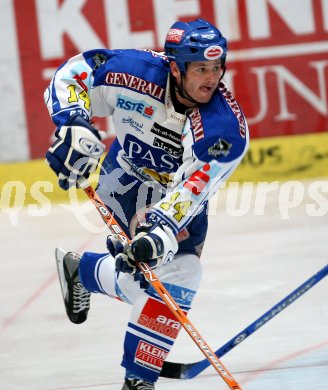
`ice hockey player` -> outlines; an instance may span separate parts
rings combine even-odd
[[[132,49],[116,50],[98,49],[85,52],[70,59],[57,70],[45,94],[45,100],[52,119],[57,127],[56,142],[47,150],[46,159],[59,178],[59,186],[65,190],[76,185],[78,180],[94,171],[105,148],[99,131],[91,123],[92,117],[112,117],[116,137],[102,163],[97,192],[132,240],[131,246],[124,245],[115,237],[107,237],[108,252],[102,254],[87,252],[82,255],[57,251],[57,263],[64,294],[67,315],[72,322],[79,324],[87,319],[91,293],[101,293],[130,304],[132,309],[125,336],[122,366],[126,369],[123,390],[141,390],[154,389],[164,361],[172,347],[180,329],[180,325],[154,290],[145,280],[136,266],[135,259],[149,264],[178,304],[187,314],[200,283],[201,275],[200,257],[207,230],[207,210],[209,197],[215,193],[222,182],[226,181],[240,162],[248,147],[248,128],[243,112],[222,79],[226,67],[227,41],[215,26],[202,19],[188,22],[175,22],[168,31],[165,42],[165,53]]]

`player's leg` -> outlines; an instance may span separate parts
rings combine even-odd
[[[138,296],[133,305],[131,316],[127,328],[124,344],[124,353],[122,365],[126,370],[126,377],[124,390],[139,389],[133,385],[137,383],[149,386],[155,386],[150,384],[157,381],[165,359],[172,347],[179,333],[181,326],[164,302],[161,299],[150,285],[145,293]],[[199,286],[201,275],[201,266],[199,258],[194,254],[178,254],[173,261],[160,267],[156,272],[157,276],[171,295],[185,313],[189,311],[193,299]],[[150,390],[155,387],[149,387]]]
[[[144,289],[142,288],[143,280],[141,282],[133,275],[125,273],[119,272],[115,269],[115,260],[110,253],[102,254],[89,252],[85,252],[80,260],[79,271],[80,279],[84,287],[91,293],[100,293],[127,303],[132,305],[140,294],[144,294]]]
[[[115,271],[114,260],[109,253],[104,254],[86,253],[82,257],[77,254],[70,254],[65,257],[65,252],[58,250],[56,253],[57,266],[65,305],[68,316],[73,323],[81,323],[86,320],[90,305],[90,292],[98,292],[103,293],[115,298],[132,303],[131,299],[135,297],[140,286],[140,282],[134,283],[134,278]],[[113,162],[109,154],[108,154],[103,162],[100,172],[99,185],[98,183],[97,192],[127,235],[131,237],[130,227],[133,218],[137,224],[136,212],[138,207],[144,207],[146,202],[150,202],[149,194],[144,197],[139,195],[140,193],[139,189],[142,183],[134,177],[127,174]],[[118,280],[127,279],[126,288],[126,295],[120,291]],[[101,272],[104,268],[107,272]],[[94,271],[96,274],[94,278]]]
[[[112,255],[108,253],[102,254],[86,252],[81,256],[73,252],[67,252],[61,249],[56,249],[56,259],[59,277],[65,306],[68,317],[73,323],[80,324],[86,320],[90,306],[90,297],[91,293],[100,293],[130,304],[134,304],[139,295],[145,294],[144,287],[148,287],[148,283],[145,283],[143,278],[139,279],[133,275],[128,274],[116,271],[115,266],[115,260]]]
[[[66,279],[68,273],[71,280],[67,281],[67,286],[71,283],[70,287],[63,288],[63,294],[66,289],[66,297],[65,304],[70,320],[76,323],[82,323],[86,318],[89,307],[90,292],[101,293],[133,305],[131,316],[126,334],[124,345],[124,355],[122,364],[126,369],[126,380],[123,389],[127,390],[140,388],[153,389],[162,367],[163,363],[175,340],[180,330],[180,325],[167,307],[151,286],[146,289],[142,288],[140,282],[132,275],[116,272],[114,258],[109,254],[98,254],[86,252],[82,257],[71,253],[62,257],[69,260],[63,262],[62,274]],[[173,262],[162,266],[157,271],[157,275],[175,300],[186,314],[190,308],[191,303],[198,288],[201,277],[201,268],[199,258],[193,254],[178,254]]]
[[[168,308],[162,301],[151,286],[147,290],[145,295],[139,295],[133,306],[131,316],[125,338],[124,347],[124,354],[122,364],[126,369],[126,377],[124,386],[122,390],[143,389],[154,389],[154,384],[158,377],[165,359],[179,333],[181,326]],[[179,251],[172,262],[164,265],[155,271],[156,275],[185,313],[189,311],[191,304],[199,285],[201,277],[201,265],[199,260],[207,231],[207,219],[206,206],[178,237],[179,245]]]

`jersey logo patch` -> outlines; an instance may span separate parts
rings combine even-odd
[[[180,135],[173,131],[162,126],[155,122],[152,127],[151,130],[151,132],[157,135],[173,142],[179,145],[181,145],[181,142]]]
[[[137,77],[130,74],[124,73],[119,73],[109,72],[106,76],[106,83],[110,85],[116,85],[125,86],[133,90],[136,90],[142,93],[153,96],[156,99],[160,100],[163,98],[164,90],[165,89],[153,83]]]
[[[175,318],[167,307],[162,304],[162,303],[150,298],[147,302],[142,311],[138,319],[138,324],[143,327],[169,338],[173,340],[176,339],[181,328],[180,324]]]
[[[181,40],[185,31],[180,29],[172,28],[168,31],[166,38],[166,42],[179,43],[180,43]]]
[[[125,124],[129,124],[132,128],[141,133],[144,134],[144,131],[142,129],[144,124],[142,123],[140,123],[134,120],[130,117],[126,118],[123,118],[121,122]]]
[[[125,153],[124,159],[131,165],[132,163],[137,166],[157,170],[160,168],[161,171],[170,172],[174,172],[178,169],[179,163],[179,159],[173,155],[169,154],[164,150],[156,147],[156,148],[142,141],[136,137],[130,134],[128,134],[125,138],[123,146]]]
[[[95,63],[95,65],[93,69],[95,70],[97,69],[106,62],[107,58],[105,54],[101,53],[96,54],[93,58],[93,59]]]
[[[138,344],[134,359],[135,363],[154,371],[160,371],[167,356],[168,352],[161,348],[146,341],[140,340]]]
[[[182,147],[178,148],[175,146],[174,146],[169,143],[165,142],[162,140],[156,137],[154,139],[153,145],[160,148],[170,154],[176,157],[180,157],[181,156],[183,152],[183,148]]]
[[[195,140],[195,142],[197,142],[202,139],[204,138],[204,130],[202,122],[201,114],[200,113],[199,108],[195,108],[189,116],[190,116],[191,122],[191,128],[192,128]]]
[[[230,150],[232,146],[232,144],[227,142],[226,140],[220,138],[213,146],[208,149],[208,154],[215,157],[221,156],[225,156],[226,157],[230,152]]]
[[[148,119],[152,119],[153,116],[157,109],[157,108],[149,104],[142,100],[135,100],[122,95],[119,95],[116,106],[127,111],[134,111],[140,114],[144,117]]]

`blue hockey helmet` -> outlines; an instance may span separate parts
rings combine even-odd
[[[187,62],[206,61],[220,59],[223,67],[225,66],[225,61],[227,53],[227,41],[216,27],[204,19],[198,19],[187,23],[185,22],[178,22],[174,23],[168,32],[166,37],[164,49],[166,55],[170,61],[175,61],[180,71],[185,75]]]

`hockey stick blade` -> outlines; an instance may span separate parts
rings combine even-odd
[[[218,349],[215,353],[218,358],[220,358],[230,351],[252,334],[294,302],[301,296],[308,291],[328,274],[328,265],[327,265],[297,288],[269,310],[226,343]],[[163,377],[177,379],[191,379],[195,377],[203,371],[211,364],[205,359],[191,363],[181,363],[165,361],[160,376]]]

